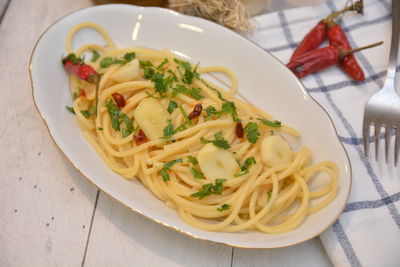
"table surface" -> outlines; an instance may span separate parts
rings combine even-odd
[[[0,100],[1,113],[0,120],[0,266],[157,266],[161,265],[168,266],[331,266],[330,262],[319,239],[315,238],[302,244],[287,248],[271,250],[252,250],[233,248],[193,239],[173,231],[132,212],[111,199],[89,183],[68,162],[54,144],[33,103],[32,92],[28,70],[28,62],[34,45],[42,32],[57,19],[73,11],[94,5],[91,0],[0,0],[0,87],[3,94]],[[303,3],[318,2],[318,0],[302,0]]]

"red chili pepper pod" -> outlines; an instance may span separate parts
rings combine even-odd
[[[292,55],[290,61],[292,61],[303,54],[307,52],[315,49],[319,47],[326,37],[326,26],[324,21],[320,21],[304,38],[295,50]]]
[[[335,23],[331,23],[328,27],[328,37],[330,45],[337,47],[343,50],[351,50],[352,48],[344,31],[341,26]],[[343,59],[340,64],[343,70],[353,79],[357,81],[361,81],[365,80],[365,76],[363,71],[353,54],[351,54]]]
[[[76,55],[72,53],[67,56],[68,57],[63,58],[62,62],[67,72],[77,76],[79,79],[84,80],[88,82],[93,84],[97,84],[100,80],[100,76],[94,68],[89,65],[85,64],[81,58],[77,57],[76,56]]]
[[[332,46],[325,47],[316,49],[305,53],[297,58],[293,61],[287,64],[287,67],[293,71],[297,77],[301,78],[311,73],[319,71],[324,69],[337,63],[342,62],[345,58],[354,53],[358,51],[374,47],[382,44],[384,42],[379,42],[366,46],[349,50],[345,50],[338,47]]]
[[[287,67],[292,70],[297,77],[300,78],[307,76],[308,74],[322,70],[339,62],[339,52],[337,48],[332,46],[327,46],[329,47],[318,48],[311,51],[305,53],[299,56],[292,61],[287,64]]]

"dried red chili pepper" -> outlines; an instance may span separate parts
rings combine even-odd
[[[370,45],[350,50],[344,50],[340,48],[332,46],[321,48],[316,49],[305,53],[297,58],[293,61],[287,64],[287,67],[292,70],[297,77],[301,78],[311,73],[319,71],[342,61],[346,57],[358,51],[369,48],[374,47],[383,43],[384,42],[379,42]]]
[[[339,48],[343,50],[351,50],[352,48],[344,31],[342,27],[332,21],[327,24],[328,31],[327,33],[330,45]],[[353,79],[357,81],[361,81],[365,80],[365,76],[363,71],[353,54],[351,54],[343,59],[340,65],[343,70]]]
[[[113,93],[112,96],[117,106],[120,108],[124,107],[126,104],[126,102],[123,96],[120,94],[116,92],[117,93]]]
[[[189,119],[191,120],[196,118],[199,117],[202,111],[202,105],[199,103],[195,105],[194,109],[188,116]]]
[[[145,134],[142,129],[140,129],[137,135],[133,135],[134,140],[136,144],[136,145],[140,145],[146,142],[147,142],[147,138]]]
[[[239,120],[237,123],[236,121],[235,132],[237,137],[239,138],[243,138],[244,134],[244,131],[242,123]]]
[[[94,68],[84,63],[82,58],[77,57],[74,53],[72,53],[62,59],[62,62],[67,72],[77,76],[79,79],[84,80],[90,83],[94,84],[98,84],[99,80],[100,80],[100,76]]]
[[[298,57],[306,52],[313,50],[319,47],[325,39],[327,35],[326,29],[327,23],[331,22],[335,18],[339,15],[345,12],[350,11],[357,11],[357,13],[361,13],[363,9],[363,1],[358,1],[353,4],[339,11],[333,13],[321,21],[306,35],[298,46],[293,53],[291,57],[290,61],[292,61]]]
[[[79,88],[79,97],[86,97],[86,91],[85,90],[81,88],[80,90]]]

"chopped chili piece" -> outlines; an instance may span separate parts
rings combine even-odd
[[[82,97],[86,97],[86,91],[83,89],[79,89],[79,96]]]
[[[202,106],[199,102],[198,104],[196,104],[193,110],[188,116],[189,119],[192,120],[200,116],[200,115],[202,111]]]
[[[239,138],[243,138],[244,134],[244,129],[242,124],[239,120],[238,122],[236,122],[235,132],[237,137]]]
[[[124,98],[121,94],[117,93],[113,93],[112,96],[117,106],[120,108],[124,107],[126,104],[126,102]]]
[[[133,135],[134,140],[136,144],[136,145],[140,145],[146,142],[147,142],[147,138],[145,134],[142,129],[140,129],[137,135]]]

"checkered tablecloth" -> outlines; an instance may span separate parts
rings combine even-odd
[[[368,98],[381,88],[385,79],[390,47],[391,29],[391,0],[364,0],[364,14],[347,14],[339,19],[353,48],[380,41],[385,41],[382,46],[357,53],[356,57],[365,72],[366,79],[362,82],[352,81],[339,67],[333,67],[301,79],[304,85],[313,97],[326,109],[333,120],[342,141],[349,155],[353,171],[353,181],[352,190],[349,202],[340,218],[327,230],[320,237],[333,264],[337,266],[400,266],[400,167],[396,168],[392,164],[388,165],[365,159],[362,141],[362,122],[364,106]],[[348,1],[344,0],[326,1],[322,5],[293,9],[256,16],[257,29],[251,39],[273,54],[284,63],[288,62],[292,52],[309,30],[330,13],[344,7]],[[400,90],[400,79],[397,79],[397,85]],[[372,143],[370,153],[374,152]],[[322,46],[328,45],[326,41]]]

